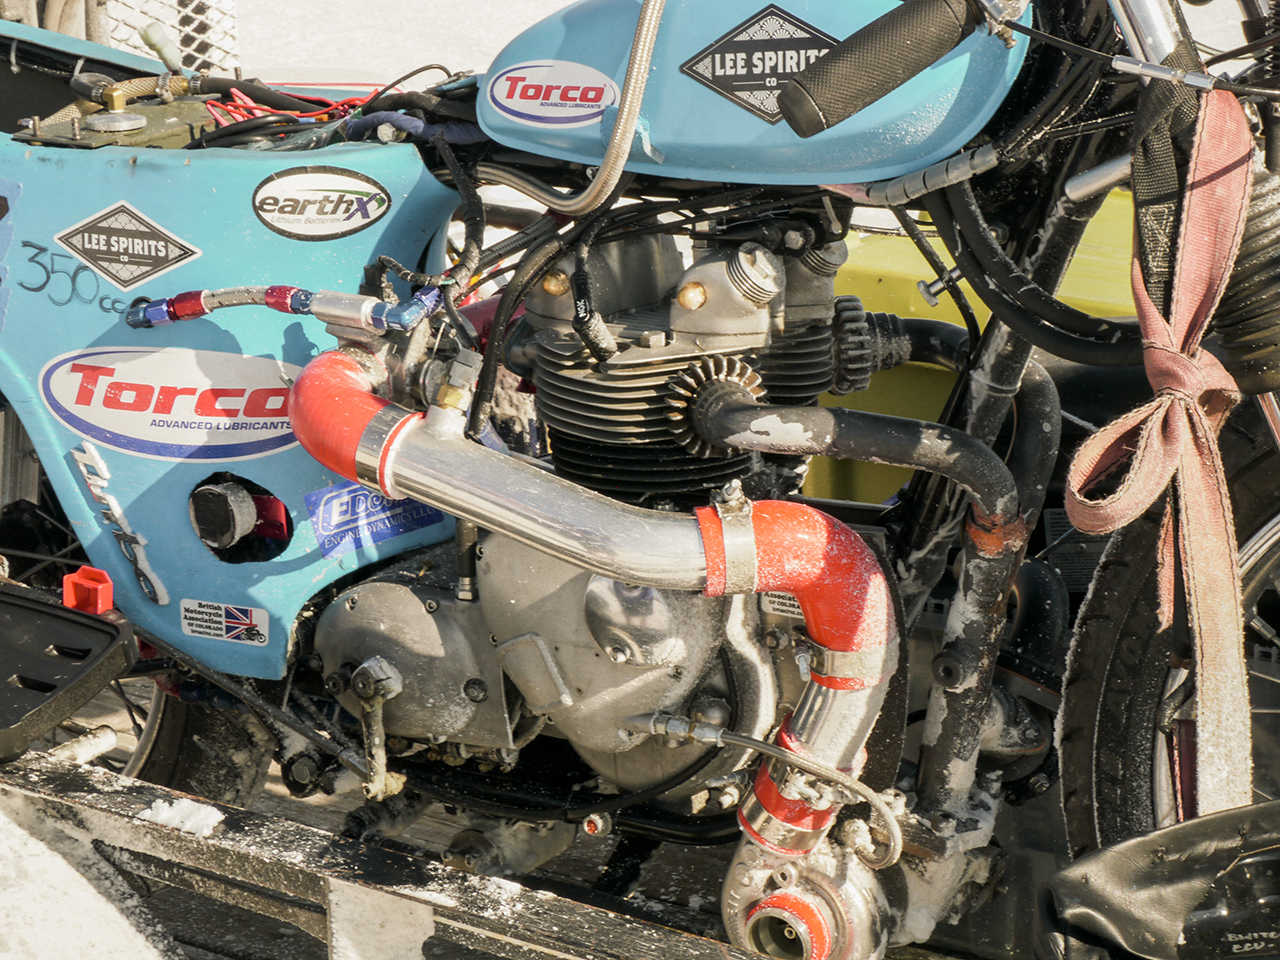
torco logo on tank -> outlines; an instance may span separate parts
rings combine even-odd
[[[287,414],[288,390],[280,378],[296,376],[301,368],[267,358],[189,349],[114,348],[107,347],[64,354],[49,362],[40,373],[40,392],[47,407],[69,429],[104,446],[154,459],[216,461],[243,460],[276,452],[296,443]]]
[[[600,123],[608,107],[617,105],[620,98],[617,86],[606,74],[585,65],[567,61],[549,60],[519,64],[501,71],[490,80],[488,87],[488,99],[503,115],[522,123],[537,126],[574,127]]]

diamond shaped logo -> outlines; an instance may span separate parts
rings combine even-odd
[[[828,52],[837,43],[836,39],[786,12],[774,4],[770,5],[730,31],[682,65],[681,72],[706,86],[769,123],[776,124],[783,118],[777,104],[777,95],[788,79]]]
[[[123,291],[127,291],[201,255],[201,251],[160,227],[126,202],[120,202],[60,233],[54,238],[58,243],[100,275]]]

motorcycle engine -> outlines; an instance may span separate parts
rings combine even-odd
[[[429,572],[387,576],[352,587],[330,604],[318,625],[315,642],[326,676],[349,671],[375,653],[392,663],[404,678],[404,691],[384,705],[387,736],[446,745],[454,757],[482,756],[508,765],[518,748],[539,732],[564,737],[604,781],[631,792],[678,778],[711,748],[626,732],[628,718],[665,711],[717,723],[751,736],[766,737],[798,695],[799,680],[793,657],[775,658],[762,638],[785,637],[802,621],[756,597],[718,598],[627,584],[590,573],[500,535],[480,535],[474,594],[452,590],[451,545],[436,549]],[[586,261],[593,303],[619,348],[607,361],[596,360],[574,329],[573,256],[553,265],[528,297],[506,363],[536,386],[536,411],[554,472],[600,494],[659,510],[688,511],[734,480],[755,500],[794,493],[803,481],[805,460],[715,448],[692,433],[682,412],[705,379],[734,378],[774,404],[809,405],[833,383],[834,276],[846,256],[843,243],[779,245],[695,238],[687,261],[673,237],[655,232],[594,247]],[[738,794],[706,786],[729,781],[747,757],[742,750],[724,750],[694,778],[662,795],[696,811],[712,801],[731,807]],[[338,699],[358,715],[356,696],[347,690]]]

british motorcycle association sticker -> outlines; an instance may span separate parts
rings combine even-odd
[[[777,124],[782,118],[777,102],[777,96],[786,81],[825,54],[838,42],[835,38],[772,4],[724,35],[681,66],[681,72],[771,124]]]
[[[167,231],[126,202],[121,202],[96,214],[55,236],[55,240],[72,254],[122,291],[127,291],[200,256],[202,251]]]

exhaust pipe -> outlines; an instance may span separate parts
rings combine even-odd
[[[434,405],[428,414],[411,412],[375,394],[389,379],[380,361],[363,348],[349,347],[322,354],[307,365],[290,390],[289,415],[300,444],[328,469],[395,499],[412,498],[611,579],[654,587],[704,592],[707,596],[774,591],[790,593],[798,599],[815,649],[809,685],[777,741],[782,747],[847,771],[856,770],[897,660],[898,630],[890,585],[875,556],[858,535],[833,518],[802,504],[736,499],[686,515],[644,509],[615,501],[519,460],[465,440],[463,411]],[[789,798],[794,771],[777,760],[762,766],[754,793],[743,804],[740,821],[755,842],[793,857],[807,852],[823,838],[840,803]]]

